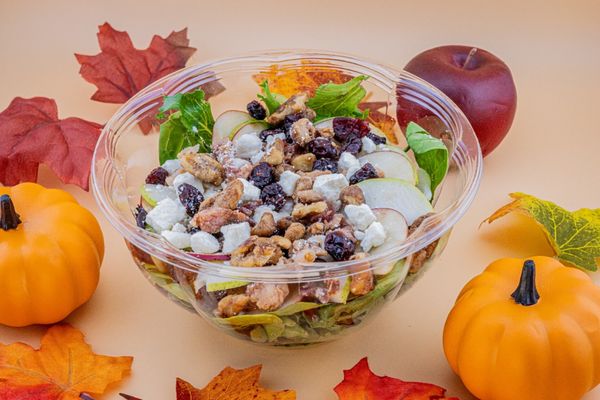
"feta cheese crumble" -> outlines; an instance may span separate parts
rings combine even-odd
[[[364,137],[361,139],[362,143],[362,151],[363,151],[367,153],[371,153],[375,151],[377,147],[373,140],[367,137]]]
[[[313,189],[325,197],[328,201],[334,202],[339,199],[339,197],[341,190],[349,185],[348,181],[344,175],[340,174],[330,174],[328,175],[321,175],[316,178],[313,185]]]
[[[279,184],[282,188],[284,192],[287,196],[291,196],[294,192],[297,182],[300,177],[300,175],[290,171],[285,171],[280,175]]]
[[[382,224],[376,221],[369,226],[364,233],[364,237],[361,242],[361,246],[366,253],[372,248],[382,245],[385,241],[386,237],[386,233]]]
[[[165,161],[162,165],[162,168],[166,170],[169,174],[172,174],[181,168],[180,160],[176,159],[171,159],[173,160],[169,160]]]
[[[237,178],[242,182],[243,186],[243,193],[241,198],[240,203],[259,200],[261,191],[260,189],[245,179],[241,178]]]
[[[220,230],[223,235],[224,240],[223,243],[223,253],[230,253],[238,247],[247,240],[250,236],[251,229],[248,222],[242,222],[244,223],[233,224],[222,226]]]
[[[256,154],[261,151],[263,142],[254,134],[245,134],[238,139],[235,143],[235,148],[236,156],[239,158],[249,159]]]
[[[357,229],[362,231],[368,228],[370,224],[376,221],[376,217],[369,206],[366,204],[359,205],[347,205],[344,210],[349,222]]]
[[[211,254],[219,251],[220,247],[219,241],[212,235],[206,232],[200,231],[193,234],[190,239],[190,243],[192,250],[196,253],[207,254]]]
[[[358,159],[352,154],[348,152],[342,152],[339,159],[338,164],[338,169],[344,171],[348,171],[352,169],[356,169],[360,168],[360,163]]]
[[[175,224],[182,221],[186,216],[186,210],[179,202],[168,198],[166,198],[157,203],[157,204],[153,209],[148,212],[146,219],[146,223],[151,226],[155,232],[160,233],[163,231],[171,229]]]
[[[196,188],[203,193],[204,189],[202,182],[189,172],[185,172],[178,175],[174,178],[173,183],[174,188],[177,190],[178,187],[184,183],[190,184]]]

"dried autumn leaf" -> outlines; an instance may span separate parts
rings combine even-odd
[[[8,345],[0,344],[0,399],[9,400],[35,399],[40,400],[79,400],[81,395],[85,393],[96,395],[104,393],[109,385],[119,382],[131,369],[133,357],[113,357],[94,354],[84,339],[83,333],[67,324],[51,326],[42,339],[40,349],[35,349],[26,344],[16,343]]]
[[[317,66],[317,62],[309,60],[303,60],[300,66],[280,66],[276,64],[271,65],[269,69],[260,73],[254,75],[253,79],[259,84],[266,80],[268,81],[271,92],[280,94],[286,97],[288,97],[299,92],[308,92],[310,96],[313,96],[315,91],[321,84],[332,83],[340,84],[349,81],[353,77],[334,68],[328,67],[325,63],[321,66]]]
[[[257,365],[245,369],[239,370],[227,367],[218,375],[203,389],[198,389],[184,380],[177,378],[176,387],[177,400],[210,400],[214,399],[241,400],[295,400],[296,396],[295,391],[290,390],[274,391],[263,388],[259,385],[259,381],[262,365]]]
[[[446,398],[445,395],[446,390],[433,384],[413,382],[406,382],[398,379],[385,376],[381,377],[374,374],[370,369],[366,356],[356,364],[352,369],[344,371],[344,380],[334,388],[338,396],[339,400],[459,400],[456,398]]]
[[[508,195],[514,200],[496,211],[484,221],[489,223],[512,212],[518,212],[531,218],[539,225],[556,254],[559,260],[580,268],[592,271],[596,271],[600,265],[600,209],[582,209],[571,212],[549,201],[539,199],[533,196],[522,193],[512,193]]]
[[[16,97],[0,115],[0,181],[5,185],[14,185],[20,182],[37,180],[38,166],[43,163],[53,170],[62,182],[76,184],[88,191],[92,155],[101,129],[101,125],[78,118],[59,119],[56,102],[52,99],[41,97],[26,99]]]
[[[174,31],[165,38],[155,35],[148,48],[141,50],[135,48],[127,32],[115,30],[108,22],[100,26],[97,36],[101,51],[98,55],[91,55],[74,54],[81,66],[80,73],[84,79],[97,86],[97,91],[93,94],[92,99],[97,101],[111,103],[123,103],[146,86],[168,74],[183,68],[189,59],[195,52],[196,48],[190,47],[186,28],[180,31]],[[144,133],[148,133],[155,123],[155,117],[158,107],[145,112],[139,125]],[[224,87],[216,80],[201,86],[205,93],[207,99],[223,91]]]

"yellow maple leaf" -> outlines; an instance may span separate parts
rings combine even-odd
[[[109,384],[118,382],[130,371],[133,358],[128,356],[114,357],[99,355],[92,352],[91,348],[84,340],[84,335],[78,330],[67,324],[63,324],[50,327],[43,338],[39,349],[35,349],[25,343],[0,344],[0,399],[7,400],[32,399],[41,400],[79,400],[82,393],[96,395],[104,393]]]
[[[296,396],[295,391],[290,390],[274,391],[260,387],[259,381],[262,365],[257,365],[244,369],[238,370],[228,367],[210,381],[208,385],[202,389],[195,388],[194,386],[184,380],[177,378],[176,387],[177,400],[268,400],[295,400]]]

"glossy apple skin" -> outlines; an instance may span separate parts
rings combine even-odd
[[[479,48],[469,57],[472,47],[454,45],[434,48],[420,53],[406,65],[405,70],[427,81],[439,89],[455,102],[468,118],[479,140],[483,155],[487,155],[498,146],[510,129],[515,115],[517,100],[516,87],[509,67],[495,55]],[[397,114],[400,125],[404,126],[411,121],[417,121],[431,113],[399,96]]]

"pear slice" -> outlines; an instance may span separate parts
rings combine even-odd
[[[403,215],[394,209],[386,208],[376,208],[372,210],[378,220],[383,226],[386,233],[386,238],[383,244],[371,250],[371,254],[374,255],[385,252],[391,248],[397,246],[406,240],[408,236],[408,225]],[[386,275],[392,270],[396,262],[395,261],[382,264],[377,266],[374,270],[375,275]]]
[[[261,121],[251,121],[251,122],[244,124],[236,129],[235,131],[231,133],[229,139],[235,142],[242,136],[246,134],[255,133],[259,133],[268,128],[268,124]]]
[[[403,151],[396,151],[382,150],[360,156],[359,160],[363,166],[367,162],[383,171],[386,178],[395,178],[402,179],[409,182],[414,185],[417,181],[417,170],[413,163]]]
[[[409,226],[419,217],[433,211],[433,208],[423,193],[410,182],[396,178],[378,178],[365,180],[356,184],[362,189],[365,199],[366,204],[372,208],[390,208],[401,213]]]
[[[238,110],[227,110],[220,115],[215,121],[213,128],[213,144],[223,143],[228,140],[232,140],[243,127],[250,125],[256,125],[253,131],[260,131],[269,127],[266,122],[253,119],[247,112]]]
[[[153,184],[143,184],[140,188],[140,194],[144,201],[146,201],[150,206],[155,207],[157,203],[166,198],[170,198],[173,200],[177,200],[177,194],[174,188],[169,186]]]

